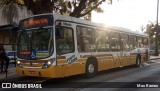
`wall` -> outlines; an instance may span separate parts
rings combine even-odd
[[[17,37],[18,33],[17,35],[18,31],[17,33],[18,30],[10,30],[12,31],[8,30],[5,30],[1,29],[0,32],[0,43],[4,44],[7,48],[7,46],[13,47],[5,50],[9,51],[16,50],[16,41]],[[16,19],[14,19],[15,24],[18,25],[19,21],[20,20],[24,18],[28,17],[32,15],[30,12],[28,12],[26,7],[23,7],[21,10],[19,7],[18,11],[19,13],[19,17]],[[4,18],[2,16],[2,9],[0,9],[0,26],[5,25],[11,25],[9,24],[8,24]]]

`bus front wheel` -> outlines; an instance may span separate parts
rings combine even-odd
[[[94,77],[97,72],[97,65],[96,61],[91,60],[93,61],[88,61],[86,64],[85,72],[85,76],[88,78]]]

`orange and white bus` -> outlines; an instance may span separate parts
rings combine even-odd
[[[134,65],[138,67],[143,63],[149,59],[149,40],[147,35],[140,33],[135,32],[125,28],[111,26],[107,26],[80,19],[62,15],[56,14],[40,14],[42,15],[37,15],[24,19],[19,22],[19,30],[17,46],[17,55],[18,59],[16,63],[16,70],[19,76],[25,76],[48,77],[55,78],[66,77],[74,75],[83,74],[89,77],[93,76],[99,71],[120,67],[122,67],[130,65]]]

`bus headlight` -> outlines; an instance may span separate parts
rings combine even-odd
[[[22,62],[18,61],[17,60],[17,64],[20,64]]]
[[[47,65],[51,65],[51,61],[47,61]]]
[[[19,61],[17,61],[17,66],[22,68],[22,63]]]
[[[42,67],[44,69],[48,68],[53,64],[54,60],[53,58],[52,60],[50,60],[46,62],[45,63]]]

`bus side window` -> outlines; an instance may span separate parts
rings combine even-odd
[[[137,37],[134,35],[130,35],[130,49],[131,51],[137,48],[138,48]]]
[[[57,54],[62,55],[60,54],[70,53],[74,51],[74,41],[73,37],[74,39],[73,34],[73,30],[71,28],[63,27],[58,31],[57,29],[56,34],[56,42],[57,50]]]
[[[134,42],[134,36],[132,35],[130,35],[130,40],[129,38],[130,44],[130,50],[134,50],[135,46],[134,44],[135,40]]]
[[[120,42],[121,46],[121,50],[125,51],[129,51],[130,47],[129,46],[129,36],[130,35],[121,33],[121,38]]]
[[[148,38],[143,37],[143,43],[144,47],[146,47],[147,49],[148,45]]]
[[[77,26],[77,43],[78,51],[81,52],[88,52],[95,51],[96,50],[95,41],[95,30],[91,28],[81,26]]]
[[[110,40],[111,46],[110,44],[111,48],[111,51],[120,51],[120,34],[116,32],[110,32]]]
[[[137,37],[138,43],[138,47],[143,47],[142,39],[143,38],[139,36]]]
[[[110,51],[110,47],[109,38],[109,32],[104,30],[97,30],[96,33],[96,40],[95,38],[96,42],[96,45],[97,51],[102,52]]]
[[[64,39],[64,28],[56,28],[56,39]]]

